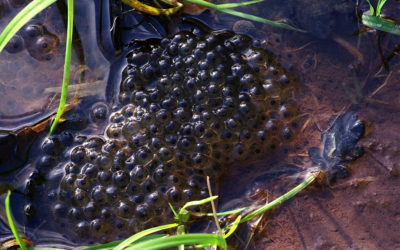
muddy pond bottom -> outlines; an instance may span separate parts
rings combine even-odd
[[[107,123],[103,135],[81,135],[77,132],[61,129],[55,134],[44,139],[41,145],[42,155],[34,164],[34,170],[24,186],[26,227],[34,228],[44,221],[52,231],[58,232],[67,239],[77,244],[90,244],[121,239],[146,228],[173,221],[168,202],[177,208],[189,201],[208,197],[206,175],[215,179],[234,164],[239,165],[261,158],[293,137],[297,126],[297,110],[290,98],[295,85],[274,55],[265,49],[260,41],[253,41],[250,37],[226,31],[196,32],[182,31],[171,37],[134,42],[130,45],[118,93],[117,105],[109,115],[107,105],[101,104],[94,105],[88,112],[92,121]]]

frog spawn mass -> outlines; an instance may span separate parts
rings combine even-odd
[[[62,162],[63,174],[61,181],[48,185],[48,195],[52,202],[52,210],[57,220],[66,223],[73,223],[73,231],[79,238],[84,236],[102,241],[115,240],[116,235],[126,236],[148,227],[171,221],[169,203],[180,208],[185,202],[209,197],[205,177],[217,178],[222,170],[237,162],[247,162],[258,158],[293,137],[297,112],[290,99],[294,85],[274,56],[249,37],[225,31],[216,31],[200,36],[187,31],[182,31],[174,36],[160,40],[152,39],[136,45],[128,55],[118,95],[120,108],[110,114],[104,135],[83,137],[69,150],[65,150],[68,160]],[[42,165],[61,154],[60,145],[68,145],[56,136],[45,139],[41,147],[46,154],[40,161]],[[104,119],[106,112],[101,106],[93,109],[92,119]]]

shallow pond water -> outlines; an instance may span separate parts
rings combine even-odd
[[[289,189],[301,179],[301,174],[314,165],[307,155],[310,147],[321,147],[321,131],[328,128],[328,122],[332,116],[354,111],[367,123],[367,133],[362,142],[366,154],[354,163],[347,164],[350,175],[327,186],[315,187],[288,202],[267,216],[264,225],[257,228],[256,240],[249,245],[255,249],[275,248],[300,249],[394,249],[399,247],[399,215],[397,211],[399,187],[398,130],[398,116],[400,105],[398,86],[400,57],[396,54],[383,68],[380,53],[387,57],[400,43],[399,37],[374,32],[352,35],[360,26],[357,21],[356,10],[362,11],[365,6],[357,6],[351,1],[329,1],[322,6],[311,1],[293,0],[282,5],[279,1],[269,1],[264,8],[253,6],[240,9],[260,16],[289,19],[293,25],[306,29],[308,33],[288,31],[250,22],[212,11],[206,11],[195,17],[215,30],[227,29],[250,36],[254,39],[266,40],[264,46],[278,57],[288,76],[293,77],[297,87],[286,94],[299,112],[295,137],[284,142],[279,139],[276,149],[262,152],[262,161],[246,160],[239,164],[232,163],[232,159],[220,163],[225,171],[213,187],[220,196],[218,209],[225,210],[273,199]],[[0,68],[0,75],[4,85],[3,110],[0,117],[0,127],[13,133],[2,133],[2,146],[9,156],[1,156],[0,191],[15,187],[12,203],[14,216],[24,235],[37,244],[70,247],[126,237],[123,227],[104,239],[97,235],[92,242],[80,241],[62,228],[70,222],[54,221],[52,208],[45,204],[38,207],[40,216],[30,217],[21,213],[29,214],[29,200],[25,196],[27,182],[36,168],[46,167],[47,159],[40,148],[48,131],[41,128],[19,129],[29,124],[37,124],[53,112],[56,106],[61,76],[60,68],[47,66],[49,62],[33,57],[28,49],[15,54],[2,53],[0,59],[10,65],[9,60],[15,60],[31,69],[14,71],[9,66]],[[74,71],[76,87],[72,92],[70,103],[74,103],[57,133],[58,138],[69,135],[64,132],[70,131],[75,137],[74,145],[80,145],[87,139],[78,135],[111,136],[105,130],[108,122],[100,120],[119,109],[123,99],[119,84],[125,76],[127,64],[125,57],[130,50],[124,46],[133,39],[161,38],[185,29],[193,29],[197,24],[181,23],[178,18],[160,20],[170,25],[161,25],[158,19],[129,12],[118,18],[111,36],[107,31],[110,26],[107,10],[111,7],[118,11],[119,3],[82,1],[77,8],[77,28],[80,42],[74,57]],[[35,185],[43,187],[39,193],[45,197],[58,183],[49,180],[47,187],[45,179],[60,179],[65,175],[65,168],[60,166],[47,169],[49,175],[41,176]],[[58,50],[63,51],[64,29],[45,26],[49,34],[56,34],[60,42]],[[12,237],[5,223],[4,212],[0,209],[0,237],[4,239]],[[241,249],[251,233],[251,228],[247,228],[248,234],[243,233],[234,243]],[[391,2],[388,6],[388,15],[398,13],[400,5]],[[68,155],[73,147],[67,146],[61,161],[68,162]],[[9,98],[13,96],[25,96],[28,91],[34,102],[27,98]],[[52,79],[41,79],[37,71]],[[229,157],[233,157],[234,149],[227,149]],[[47,13],[58,12],[54,5]],[[46,14],[41,21],[46,25],[46,17],[54,15]],[[126,215],[117,215],[122,223]],[[11,77],[19,82],[10,85]],[[139,49],[146,45],[137,42]],[[35,199],[45,203],[47,199]],[[35,86],[34,91],[25,89]],[[82,54],[86,60],[82,64]],[[210,227],[202,230],[214,230]]]

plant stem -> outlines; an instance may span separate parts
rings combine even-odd
[[[264,206],[256,210],[251,212],[244,217],[240,222],[241,223],[251,220],[257,216],[264,213],[269,210],[281,204],[294,196],[299,192],[305,188],[315,180],[318,174],[313,174],[297,186],[288,192],[281,196]]]
[[[19,234],[17,229],[12,218],[12,216],[10,206],[10,202],[11,192],[9,189],[5,200],[5,202],[6,214],[9,225],[12,232],[15,238],[22,250],[27,250],[27,248]]]
[[[59,121],[63,113],[67,98],[68,94],[68,88],[70,77],[71,58],[72,52],[72,40],[73,34],[74,12],[74,0],[68,0],[67,29],[66,46],[64,62],[64,68],[62,86],[61,95],[59,105],[56,116],[51,126],[50,130],[49,135],[53,133],[56,128]]]

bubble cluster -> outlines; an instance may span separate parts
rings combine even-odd
[[[90,136],[72,139],[75,146],[60,141],[60,136],[47,138],[42,144],[42,149],[45,154],[38,162],[44,168],[50,168],[55,164],[62,164],[63,176],[49,193],[52,201],[52,211],[58,220],[67,220],[73,223],[73,231],[80,237],[106,238],[115,230],[129,234],[150,226],[158,225],[171,219],[168,203],[178,207],[189,201],[208,197],[206,176],[217,177],[231,165],[256,159],[293,137],[297,110],[290,100],[293,84],[290,78],[274,56],[247,36],[225,31],[217,31],[200,35],[183,31],[169,38],[149,40],[142,44],[135,44],[127,57],[127,65],[124,69],[118,97],[120,106],[108,115],[108,108],[101,103],[93,105],[89,117],[94,122],[108,120],[103,136]],[[57,162],[58,157],[65,152],[67,161]]]

